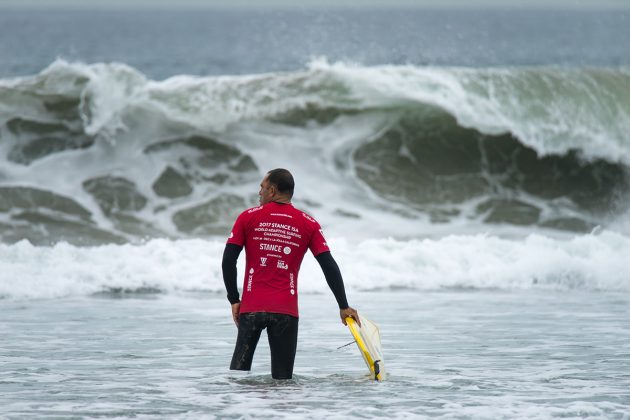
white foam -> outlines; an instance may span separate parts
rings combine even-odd
[[[630,143],[625,135],[630,129],[630,109],[626,100],[630,94],[630,69],[495,68],[484,69],[402,66],[389,65],[368,67],[343,63],[328,63],[325,58],[314,60],[302,71],[239,76],[201,77],[181,75],[162,81],[149,81],[138,71],[122,63],[100,63],[88,65],[57,60],[37,76],[0,80],[0,86],[9,88],[32,89],[39,94],[82,97],[82,107],[87,109],[84,120],[86,133],[113,132],[124,127],[123,117],[139,108],[155,112],[157,118],[163,117],[207,131],[222,131],[231,124],[249,120],[260,120],[311,105],[323,108],[362,110],[396,108],[418,104],[436,106],[452,114],[462,126],[474,128],[487,134],[511,133],[541,154],[565,153],[572,149],[581,150],[586,158],[604,158],[614,162],[630,163]],[[88,81],[83,85],[75,82],[83,77]]]
[[[476,129],[487,134],[511,133],[525,144],[535,149],[540,155],[563,154],[573,149],[580,150],[586,159],[603,158],[615,162],[630,163],[630,144],[625,133],[630,129],[630,109],[626,100],[630,94],[630,69],[599,69],[583,70],[552,68],[513,68],[479,69],[402,66],[388,66],[362,67],[340,63],[330,64],[321,60],[313,63],[310,67],[340,77],[365,107],[399,106],[403,102],[429,104],[445,110],[455,117],[460,125]]]
[[[137,216],[171,237],[181,236],[171,221],[175,211],[191,207],[228,192],[248,199],[257,192],[258,178],[236,186],[198,185],[186,199],[168,201],[155,195],[152,186],[167,165],[173,164],[177,157],[149,155],[143,152],[150,143],[200,134],[234,146],[252,157],[262,174],[274,167],[287,167],[297,179],[297,204],[314,213],[331,235],[364,239],[374,236],[416,237],[478,232],[482,221],[471,227],[476,218],[475,203],[461,204],[461,216],[444,225],[431,223],[426,213],[387,201],[377,195],[356,176],[353,153],[361,145],[372,140],[396,123],[396,110],[432,106],[451,112],[461,125],[489,133],[511,132],[542,155],[578,149],[588,158],[602,157],[613,161],[630,162],[630,108],[623,102],[630,70],[504,69],[467,69],[402,66],[364,67],[315,59],[304,71],[242,76],[205,77],[179,76],[162,81],[152,81],[123,63],[80,64],[58,60],[36,76],[0,80],[0,85],[14,93],[8,109],[0,96],[0,122],[17,116],[38,121],[50,119],[41,98],[61,96],[80,99],[83,130],[98,137],[93,147],[48,155],[26,166],[3,160],[0,175],[0,185],[43,188],[74,199],[91,212],[100,229],[115,230],[91,195],[84,190],[82,181],[111,174],[132,180],[150,203]],[[271,117],[309,106],[352,110],[360,113],[341,116],[330,124],[313,123],[298,127],[273,122]],[[7,154],[13,138],[6,131],[0,154]],[[548,97],[537,97],[533,92],[545,92],[540,86],[549,86]]]
[[[630,252],[630,238],[613,232],[604,232],[597,235],[576,236],[570,239],[558,239],[540,235],[531,235],[523,240],[513,240],[484,235],[464,236],[450,236],[439,239],[400,241],[389,239],[373,239],[356,242],[341,238],[330,240],[334,256],[340,265],[350,297],[353,290],[367,290],[407,288],[413,289],[468,288],[524,289],[535,288],[630,291],[630,271],[626,259]],[[142,245],[111,245],[89,248],[72,246],[64,243],[49,247],[35,247],[25,241],[12,245],[0,244],[0,296],[18,299],[89,295],[98,292],[116,290],[130,291],[157,289],[169,293],[183,291],[201,291],[225,293],[221,272],[221,259],[224,241],[182,240],[152,240]],[[319,267],[312,256],[306,255],[300,276],[299,288],[302,293],[330,293]],[[239,284],[242,280],[244,258],[240,257]]]

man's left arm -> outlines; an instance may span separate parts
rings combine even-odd
[[[336,299],[340,309],[340,317],[344,325],[347,325],[346,318],[351,317],[357,322],[360,327],[361,323],[357,311],[348,305],[343,281],[340,270],[330,251],[325,251],[315,256],[316,259],[321,267],[327,282]]]

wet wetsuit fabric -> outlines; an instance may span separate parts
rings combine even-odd
[[[232,304],[240,302],[239,294],[237,286],[237,260],[242,250],[242,246],[231,244],[227,244],[224,250],[222,261],[222,269],[225,287],[226,287],[228,300]]]
[[[271,355],[271,371],[273,379],[291,379],[293,370],[297,345],[298,329],[298,318],[285,314],[262,312],[250,312],[239,315],[239,325],[237,341],[230,366],[230,370],[250,370],[254,353],[262,331],[266,327]]]
[[[343,281],[339,267],[330,252],[323,252],[315,257],[323,271],[326,281],[334,295],[340,309],[345,309],[349,307],[347,300]]]

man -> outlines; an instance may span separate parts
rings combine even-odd
[[[298,324],[298,302],[297,285],[300,266],[307,249],[311,250],[321,267],[340,308],[340,317],[345,326],[347,317],[351,317],[360,323],[357,311],[348,305],[341,273],[324,239],[320,225],[309,215],[295,208],[291,203],[294,187],[294,179],[287,169],[274,169],[266,174],[260,186],[259,196],[260,206],[246,210],[237,218],[224,250],[222,265],[224,281],[228,293],[227,297],[232,306],[232,317],[239,331],[230,369],[235,370],[250,370],[255,349],[262,331],[266,327],[270,347],[272,377],[276,379],[291,379],[292,375],[297,344]],[[246,262],[242,301],[238,297],[236,261],[244,245],[246,252]]]

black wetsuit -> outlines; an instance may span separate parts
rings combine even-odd
[[[240,314],[237,341],[230,366],[231,370],[250,370],[254,353],[262,331],[266,327],[271,353],[271,370],[273,379],[291,379],[292,375],[297,345],[298,327],[298,318],[287,314],[264,312],[251,312]],[[340,309],[348,308],[343,281],[339,268],[330,252],[324,252],[316,256],[325,276],[326,280],[336,299]],[[224,251],[222,265],[224,281],[230,303],[239,303],[239,294],[237,286],[237,275],[236,262],[243,247],[233,244],[227,244]]]

